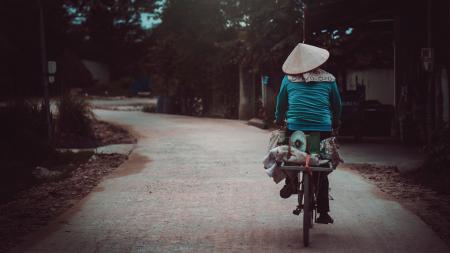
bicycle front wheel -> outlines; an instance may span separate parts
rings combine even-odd
[[[307,247],[309,246],[309,231],[311,227],[312,213],[312,205],[311,207],[312,193],[310,183],[310,176],[307,172],[303,172],[303,188],[304,192],[303,215],[303,238],[304,246]]]

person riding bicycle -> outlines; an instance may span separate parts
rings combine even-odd
[[[337,130],[341,113],[341,99],[337,86],[335,77],[331,74],[319,68],[323,64],[329,59],[329,52],[325,49],[306,44],[299,43],[293,50],[287,58],[282,67],[283,72],[286,74],[283,79],[277,97],[275,117],[275,121],[278,125],[282,125],[286,120],[287,128],[287,135],[289,136],[295,131],[299,130],[309,134],[313,132],[319,132],[321,140],[331,137],[333,129]],[[317,208],[320,215],[316,222],[326,224],[334,222],[329,213],[329,197],[328,195],[329,185],[327,173],[313,172],[313,178],[318,191],[317,202]],[[286,178],[286,184],[280,191],[280,196],[284,198],[290,197],[295,191],[295,185],[298,180],[297,178]]]

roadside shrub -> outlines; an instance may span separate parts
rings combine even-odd
[[[154,113],[156,112],[156,106],[152,104],[146,104],[148,105],[144,105],[142,109],[143,112]]]
[[[423,166],[420,172],[421,177],[424,182],[432,187],[437,190],[445,193],[450,194],[450,127],[447,125],[435,132],[435,133],[430,146],[428,146],[427,157]]]
[[[93,137],[94,135],[92,126],[92,122],[95,118],[92,111],[90,106],[85,99],[68,95],[64,95],[58,103],[58,112],[56,120],[57,133],[72,134],[84,137]]]
[[[45,111],[41,105],[23,100],[17,101],[10,101],[0,107],[0,118],[1,122],[0,127],[0,164],[2,176],[0,178],[0,202],[9,197],[15,192],[25,188],[32,184],[33,180],[31,173],[35,166],[52,156],[55,152],[47,140],[47,128]]]
[[[33,161],[37,159],[50,149],[50,145],[47,141],[47,129],[45,111],[41,105],[22,100],[23,101],[14,101],[6,103],[6,105],[0,108],[0,118],[2,123],[0,125],[0,138],[2,141],[0,147],[0,159],[3,161],[7,160],[12,161],[16,160],[29,161]]]

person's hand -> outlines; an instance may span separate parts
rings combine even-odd
[[[339,133],[341,122],[340,120],[334,120],[333,122],[332,131],[332,135],[334,136],[338,136],[339,134]]]

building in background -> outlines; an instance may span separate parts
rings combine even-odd
[[[450,69],[450,5],[448,0],[407,1],[365,0],[318,0],[309,2],[306,19],[307,31],[307,43],[328,48],[331,53],[330,61],[323,67],[335,75],[344,101],[343,134],[359,137],[374,136],[393,137],[404,142],[426,144],[430,139],[434,130],[449,122],[449,82],[448,77]],[[240,81],[240,119],[247,119],[257,116],[256,102],[261,96],[266,112],[265,121],[270,122],[273,118],[274,102],[282,77],[281,66],[272,66],[269,70],[259,67],[257,71],[246,71]],[[261,86],[261,76],[268,76],[269,83]]]
[[[91,60],[83,59],[82,62],[83,64],[91,74],[94,82],[97,84],[106,84],[110,82],[111,80],[111,75],[109,66],[106,64]]]

